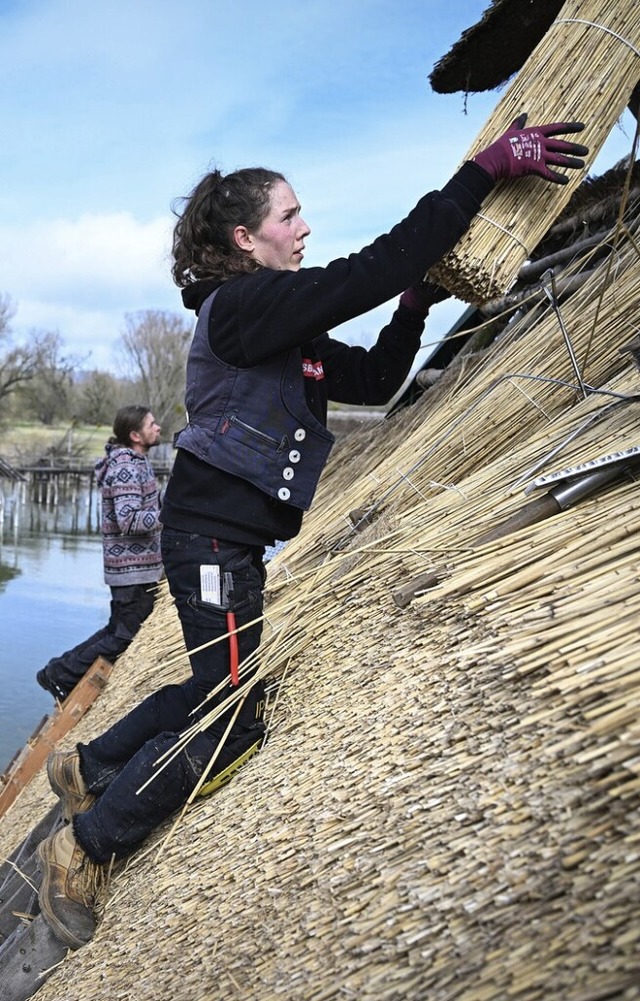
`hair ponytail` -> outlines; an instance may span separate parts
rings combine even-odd
[[[225,176],[217,169],[206,174],[183,201],[182,211],[173,210],[178,220],[174,228],[172,249],[174,262],[172,272],[175,283],[182,288],[204,278],[213,278],[223,281],[233,275],[254,271],[261,266],[236,245],[232,235],[236,226],[243,225],[250,231],[257,230],[269,211],[271,191],[276,182],[286,180],[282,174],[260,167],[242,169]]]

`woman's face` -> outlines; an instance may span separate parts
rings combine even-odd
[[[305,238],[310,234],[310,229],[300,214],[301,207],[295,194],[289,184],[283,181],[277,181],[271,190],[269,211],[257,231],[248,233],[247,238],[253,245],[249,249],[254,259],[264,266],[276,270],[285,270],[298,271],[302,264]]]

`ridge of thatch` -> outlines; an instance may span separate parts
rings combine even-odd
[[[638,372],[619,348],[636,333],[640,269],[637,241],[619,234],[614,273],[604,264],[561,309],[584,380],[599,391],[582,397],[563,333],[550,306],[538,308],[535,325],[512,324],[485,353],[455,361],[436,388],[395,418],[354,433],[337,446],[301,534],[270,565],[262,670],[279,680],[267,745],[224,790],[191,806],[165,844],[170,824],[115,877],[104,919],[91,943],[67,959],[40,990],[38,1001],[165,998],[313,1001],[453,1001],[595,1001],[640,999],[640,928],[635,916],[640,897],[640,765],[638,759],[640,684],[636,658],[640,560],[640,497],[636,481],[624,479],[561,514],[478,549],[472,540],[526,503],[521,487],[539,470],[547,472],[638,444]],[[86,740],[150,689],[184,674],[185,662],[175,615],[167,594],[115,670],[109,687],[73,737]],[[40,775],[5,817],[0,846],[5,854],[53,799]],[[398,585],[426,570],[437,571],[440,583],[401,612],[391,598]],[[370,521],[355,532],[348,512],[365,507]]]
[[[564,0],[493,0],[480,21],[465,31],[447,54],[438,61],[428,79],[436,93],[453,93],[459,91],[466,93],[479,92],[497,88],[521,68],[556,17]]]

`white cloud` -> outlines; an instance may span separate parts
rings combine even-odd
[[[18,335],[31,330],[56,330],[62,335],[63,343],[62,355],[76,359],[79,368],[116,371],[118,367],[116,345],[123,323],[122,313],[105,309],[89,310],[38,300],[28,300],[20,305],[18,322],[13,325]]]
[[[10,296],[17,307],[12,326],[18,339],[32,329],[58,330],[69,353],[84,355],[91,352],[89,367],[112,367],[111,350],[120,333],[125,313],[148,309],[166,309],[179,314],[182,310],[179,291],[171,281],[169,259],[171,221],[168,217],[143,224],[125,212],[108,215],[84,214],[75,220],[36,221],[18,228],[0,227],[0,269],[4,292]]]
[[[142,300],[164,289],[169,272],[167,262],[169,249],[170,223],[168,219],[159,219],[143,224],[128,213],[104,215],[85,213],[76,219],[36,220],[19,227],[0,227],[0,272],[11,295],[44,297],[63,302],[72,300],[81,304],[96,304],[106,295],[110,298],[120,297],[124,304]]]

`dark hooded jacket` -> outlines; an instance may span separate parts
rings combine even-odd
[[[217,289],[208,320],[208,336],[210,351],[226,365],[244,369],[264,365],[280,354],[296,350],[300,356],[300,380],[309,412],[325,426],[328,401],[369,406],[387,403],[405,380],[420,344],[425,319],[400,304],[371,349],[347,345],[325,332],[382,304],[421,279],[429,268],[451,249],[469,225],[494,182],[474,163],[466,163],[443,189],[424,196],[404,220],[358,253],[335,260],[323,268],[302,268],[299,272],[264,269],[224,281],[201,280],[183,290],[184,305],[197,312]],[[294,537],[300,529],[303,510],[274,497],[249,480],[216,467],[184,449],[178,448],[173,471],[165,494],[161,520],[166,525],[186,531],[250,545],[268,545]]]

